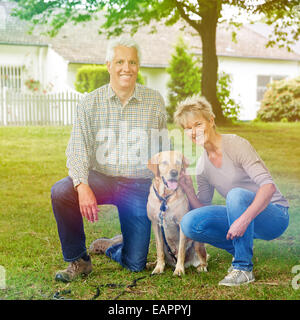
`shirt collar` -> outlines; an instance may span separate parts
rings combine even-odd
[[[134,91],[132,95],[129,100],[130,101],[132,99],[136,99],[138,102],[141,101],[141,96],[142,98],[141,92],[141,88],[139,84],[137,83],[136,83]],[[116,95],[109,82],[108,87],[108,98],[110,99],[118,95]]]

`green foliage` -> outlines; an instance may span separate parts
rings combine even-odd
[[[169,122],[173,122],[173,117],[177,104],[189,96],[196,94],[201,94],[201,86],[202,70],[198,61],[193,54],[189,53],[189,49],[182,38],[180,37],[175,47],[175,51],[172,56],[169,66],[166,70],[170,75],[170,79],[168,83],[169,93],[169,105],[167,108]],[[218,76],[217,89],[217,95],[222,107],[223,114],[226,118],[237,121],[240,110],[240,106],[230,97],[230,90],[231,80],[229,75],[223,72]]]
[[[87,65],[78,69],[76,76],[75,89],[79,92],[83,93],[92,91],[110,82],[110,76],[106,65]],[[144,85],[144,79],[140,72],[138,74],[137,82]]]
[[[180,37],[175,47],[175,51],[172,55],[171,60],[169,66],[166,70],[170,75],[170,79],[167,85],[169,90],[169,105],[167,108],[168,116],[168,120],[171,121],[173,120],[173,114],[179,101],[183,100],[189,96],[201,92],[201,69],[199,65],[199,62],[195,59],[194,55],[188,52],[188,48],[181,37]]]
[[[286,80],[274,81],[268,85],[268,90],[265,92],[263,100],[262,99],[260,110],[258,111],[257,118],[262,121],[271,122],[278,121],[285,122],[300,121],[300,77],[296,77],[298,78]]]
[[[239,119],[238,118],[240,111],[240,106],[235,100],[230,97],[230,92],[231,82],[230,75],[226,74],[225,72],[221,72],[218,77],[217,88],[217,96],[222,108],[223,114],[225,118],[230,119],[235,121]]]
[[[90,92],[96,89],[109,82],[109,74],[106,66],[98,66],[88,65],[82,67],[78,69],[76,76],[75,88],[77,91],[82,93],[86,92]]]
[[[37,25],[45,25],[47,28],[47,34],[51,36],[55,36],[65,23],[71,22],[76,23],[85,22],[94,18],[96,13],[102,10],[105,12],[105,20],[100,29],[109,36],[120,35],[125,29],[133,34],[137,31],[139,27],[150,24],[152,22],[164,20],[166,25],[172,25],[182,18],[195,29],[202,28],[201,21],[203,16],[209,14],[210,9],[217,4],[220,17],[219,21],[224,21],[221,9],[223,5],[228,5],[248,12],[249,16],[254,13],[260,13],[264,18],[265,23],[273,26],[274,30],[267,45],[272,46],[279,43],[280,46],[287,45],[289,49],[291,44],[299,39],[300,33],[300,28],[290,28],[299,24],[300,20],[299,7],[299,0],[269,1],[258,1],[256,4],[252,1],[236,0],[212,0],[190,1],[156,0],[123,0],[113,1],[101,0],[73,1],[57,0],[53,1],[31,0],[9,0],[18,4],[18,7],[13,10],[14,15],[31,22],[33,28]],[[229,24],[236,24],[234,17],[227,18]],[[194,16],[198,16],[200,19],[193,19]],[[151,29],[155,29],[154,25]]]

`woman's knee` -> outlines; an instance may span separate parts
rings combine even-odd
[[[194,217],[194,213],[195,212],[191,211],[190,212],[184,215],[180,223],[180,225],[181,229],[185,236],[191,239],[193,238],[194,230],[193,232],[195,220]]]
[[[245,189],[241,188],[232,188],[228,193],[226,197],[226,204],[227,206],[230,205],[244,206],[245,205],[249,206],[253,201],[255,197],[255,193]]]

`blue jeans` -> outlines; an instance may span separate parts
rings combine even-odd
[[[123,243],[112,246],[106,250],[106,255],[126,268],[132,271],[140,271],[145,269],[150,239],[151,227],[151,223],[147,216],[146,206],[151,183],[151,179],[129,179],[118,177],[110,177],[95,171],[90,171],[88,179],[88,182],[95,195],[98,204],[111,204],[117,206],[123,239]],[[85,237],[83,221],[80,211],[77,192],[73,189],[73,183],[71,177],[66,177],[55,184],[51,190],[52,207],[57,224],[58,232],[61,244],[64,260],[68,262],[74,261],[84,256],[87,252],[85,242]]]
[[[227,194],[226,201],[226,206],[217,205],[213,205],[197,208],[187,213],[183,218],[181,222],[181,228],[186,236],[196,241],[210,244],[218,248],[224,249],[230,253],[234,258],[232,265],[235,269],[251,271],[253,267],[252,261],[253,251],[253,239],[271,240],[277,238],[285,231],[288,226],[289,220],[288,208],[270,203],[249,225],[242,237],[231,240],[226,240],[227,233],[232,223],[243,214],[253,201],[255,197],[255,193],[241,188],[234,188]]]

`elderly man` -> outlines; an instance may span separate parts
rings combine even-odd
[[[146,165],[147,161],[141,160],[145,153],[153,129],[159,130],[166,128],[166,116],[163,98],[157,91],[136,83],[140,62],[140,53],[138,45],[131,39],[124,39],[120,38],[109,43],[106,60],[110,79],[109,83],[84,96],[77,108],[71,137],[66,151],[69,176],[57,182],[52,188],[51,193],[52,205],[57,224],[64,260],[70,264],[66,269],[57,272],[55,279],[64,282],[72,281],[77,275],[90,273],[92,269],[91,259],[86,250],[83,217],[92,222],[98,221],[98,205],[105,204],[117,205],[122,234],[111,239],[103,238],[96,240],[92,245],[90,251],[98,253],[104,253],[109,257],[131,271],[140,271],[145,268],[150,238],[150,222],[147,217],[146,206],[147,199],[152,179],[152,173],[148,170]],[[139,148],[135,147],[139,141]]]

